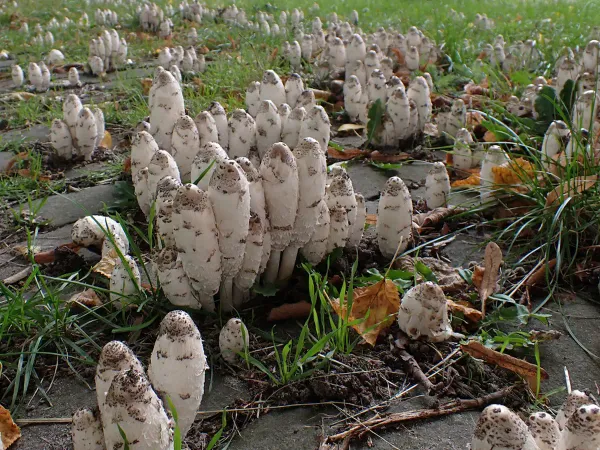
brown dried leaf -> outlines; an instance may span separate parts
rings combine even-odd
[[[20,152],[11,158],[9,162],[7,164],[5,170],[6,173],[9,174],[13,172],[13,168],[15,164],[21,161],[26,160],[27,160],[29,156],[29,152]]]
[[[482,302],[482,312],[485,317],[485,306],[487,298],[494,293],[499,273],[500,267],[503,261],[503,256],[500,248],[495,242],[490,242],[486,247],[484,259],[484,270],[482,282],[478,289],[481,302]]]
[[[336,313],[344,317],[348,316],[348,320],[351,322],[362,319],[358,324],[352,326],[363,338],[368,343],[373,346],[375,345],[378,335],[385,329],[390,326],[395,316],[398,312],[400,304],[400,298],[398,289],[394,283],[389,279],[385,279],[375,284],[365,287],[355,288],[351,312],[347,315],[346,304],[340,306],[339,299],[328,299]]]
[[[154,81],[150,78],[144,78],[140,80],[140,82],[142,86],[143,93],[144,95],[148,95],[153,82]]]
[[[278,47],[275,47],[271,53],[268,60],[273,61],[276,59],[278,52]]]
[[[466,208],[452,207],[447,208],[445,207],[440,207],[425,213],[421,213],[413,216],[413,222],[421,228],[432,227],[437,225],[441,223],[446,219],[450,217],[455,214],[458,214],[466,211]]]
[[[453,312],[459,312],[463,314],[463,316],[472,322],[477,323],[481,321],[483,317],[482,313],[476,309],[470,307],[453,301],[448,298],[447,303],[449,309]]]
[[[390,50],[395,54],[397,61],[400,65],[404,65],[405,64],[405,60],[404,56],[400,50],[396,48],[390,47]]]
[[[353,159],[357,157],[366,156],[368,153],[362,150],[352,148],[341,151],[333,147],[328,147],[327,153],[329,157],[336,159],[343,160],[348,160]]]
[[[395,154],[390,154],[384,153],[377,151],[373,151],[370,155],[370,159],[377,162],[388,163],[394,163],[404,161],[409,159],[411,156],[403,152]]]
[[[109,131],[105,130],[103,139],[102,140],[98,146],[107,149],[111,149],[112,147],[112,137]]]
[[[489,143],[494,142],[498,142],[498,138],[497,137],[493,132],[488,130],[484,135],[484,141]]]
[[[525,282],[526,286],[532,286],[540,284],[546,280],[546,272],[551,270],[555,267],[557,262],[556,257],[547,263],[543,265],[529,276]]]
[[[461,349],[465,352],[476,358],[481,359],[491,364],[494,364],[511,371],[525,379],[530,386],[533,392],[538,392],[539,386],[537,386],[537,366],[520,359],[511,356],[507,354],[498,352],[488,348],[476,341],[471,341],[465,345],[461,345]],[[541,367],[541,379],[547,379],[549,374]]]
[[[581,177],[577,177],[573,179],[565,181],[564,183],[556,187],[547,194],[546,203],[546,207],[553,205],[560,199],[567,197],[572,197],[578,194],[581,194],[595,185],[597,181],[597,175],[591,175],[593,176]]]
[[[475,266],[474,271],[473,269],[472,281],[473,285],[479,290],[482,284],[485,271],[484,267],[479,266]]]
[[[301,301],[294,303],[287,303],[274,308],[270,310],[267,320],[271,322],[272,321],[278,321],[290,319],[298,319],[305,318],[309,316],[311,311],[312,305],[306,301]]]
[[[0,433],[2,440],[3,448],[7,449],[17,440],[21,437],[21,433],[19,427],[15,423],[12,418],[9,411],[0,405]]]
[[[127,157],[124,162],[123,165],[123,172],[126,173],[131,173],[131,157]]]
[[[69,304],[74,304],[76,303],[81,304],[90,308],[101,306],[103,303],[94,290],[90,289],[85,290],[85,291],[74,294],[67,302]]]
[[[332,94],[328,91],[311,88],[309,89],[314,93],[315,97],[315,99],[321,99],[326,100],[330,98]]]

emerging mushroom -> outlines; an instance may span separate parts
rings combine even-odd
[[[218,143],[214,142],[209,142],[200,149],[193,161],[191,169],[191,179],[193,184],[204,174],[203,178],[197,183],[198,187],[203,190],[207,191],[213,173],[218,163],[228,160],[228,155]]]
[[[105,442],[100,418],[97,410],[92,411],[90,408],[81,408],[74,413],[72,419],[71,432],[71,436],[74,450],[105,450]],[[1,449],[1,440],[0,447]]]
[[[91,161],[93,152],[96,147],[96,143],[98,135],[96,120],[95,116],[89,108],[82,108],[77,119],[76,133],[75,133],[78,152],[87,161]]]
[[[285,88],[279,76],[273,70],[266,70],[263,75],[262,81],[260,85],[260,92],[259,101],[271,100],[273,104],[278,105],[282,103],[286,103],[286,93]]]
[[[391,258],[395,255],[397,250],[400,254],[407,248],[412,235],[412,216],[413,210],[411,196],[404,182],[398,177],[391,177],[386,183],[381,195],[378,207],[378,218],[376,228],[379,248],[384,257]]]
[[[186,184],[179,188],[174,200],[172,218],[174,226],[177,249],[185,271],[192,285],[199,295],[199,300],[203,307],[209,311],[215,311],[213,297],[219,290],[222,270],[221,259],[221,253],[219,249],[219,233],[208,193],[191,184]]]
[[[233,364],[236,360],[239,352],[241,352],[248,348],[249,344],[249,334],[247,328],[239,318],[231,318],[222,329],[219,336],[219,349],[224,360]]]
[[[285,124],[282,124],[281,137],[281,141],[287,145],[291,149],[295,148],[298,144],[300,129],[306,117],[306,111],[304,107],[296,107],[291,112]]]
[[[141,278],[138,266],[134,259],[127,254],[122,257],[116,258],[116,262],[111,275],[110,282],[110,299],[116,307],[121,308],[132,302],[128,297],[138,293],[141,285]]]
[[[228,148],[229,144],[229,136],[228,121],[225,109],[223,107],[219,102],[214,101],[209,105],[208,112],[213,116],[218,131],[218,135],[219,143],[223,148]]]
[[[403,296],[398,314],[398,322],[401,330],[413,339],[423,338],[432,342],[441,342],[447,339],[453,335],[452,329],[450,325],[448,317],[447,300],[442,290],[438,285],[431,282],[425,282],[412,288]]]
[[[577,390],[573,390],[567,397],[565,401],[559,410],[556,417],[556,421],[560,429],[564,429],[568,420],[579,407],[588,404],[597,404],[596,398],[586,392],[584,392]]]
[[[168,313],[161,322],[157,339],[154,346],[148,371],[148,376],[154,389],[166,404],[167,397],[171,400],[178,416],[178,425],[183,439],[185,437],[194,421],[204,393],[205,374],[208,367],[203,347],[202,339],[199,331],[191,317],[186,312],[177,310]]]
[[[532,435],[529,431],[526,424],[518,416],[503,405],[494,404],[485,408],[481,414],[478,421],[471,444],[471,450],[539,450]]]
[[[229,120],[228,129],[229,127],[229,149],[228,153],[229,157],[234,159],[240,157],[248,157],[252,148],[256,146],[256,125],[255,121],[251,115],[240,109],[233,112]]]
[[[159,182],[157,186],[157,191],[155,207],[156,213],[156,222],[157,230],[166,247],[175,247],[175,242],[174,235],[175,231],[172,219],[172,209],[173,203],[177,190],[182,184],[179,180],[171,176],[164,176]]]
[[[493,168],[494,167],[501,165],[510,161],[510,158],[502,148],[498,146],[490,146],[486,152],[482,161],[482,165],[480,173],[480,194],[481,202],[483,203],[487,201],[491,195],[494,183]]]
[[[250,200],[249,183],[241,167],[234,160],[227,160],[217,165],[211,179],[208,191],[219,233],[219,248],[221,253],[222,271],[222,281],[220,293],[222,311],[231,311],[233,307],[233,280],[242,266],[250,216]]]
[[[425,124],[430,121],[432,112],[432,103],[430,97],[430,92],[428,84],[425,78],[421,76],[414,79],[410,84],[407,93],[408,98],[414,100],[417,106],[419,118],[418,125],[418,129],[421,133],[425,128]]]
[[[471,145],[474,142],[470,132],[466,128],[462,128],[457,132],[453,152],[453,162],[454,168],[460,171],[467,171],[473,167],[473,154],[471,149]]]
[[[259,81],[251,82],[246,91],[245,101],[248,112],[252,117],[256,117],[260,104],[260,91],[261,85]]]
[[[326,112],[322,106],[314,105],[311,108],[307,109],[307,115],[302,123],[299,135],[300,140],[307,137],[311,137],[318,141],[321,146],[322,151],[325,153],[327,152],[330,135],[330,129],[331,127],[329,118]]]
[[[153,262],[155,271],[165,296],[173,305],[197,309],[203,308],[202,307],[183,267],[183,264],[177,252],[174,248],[165,247],[155,257]]]
[[[298,168],[294,155],[284,143],[279,142],[274,144],[265,155],[260,166],[260,174],[263,180],[266,204],[269,212],[271,227],[271,253],[264,280],[271,283],[276,280],[280,265],[281,253],[290,243],[292,239],[292,233],[298,208],[299,189]]]
[[[301,253],[311,264],[316,265],[320,263],[327,254],[329,234],[330,234],[330,225],[331,221],[329,209],[324,198],[319,202],[318,209],[318,217],[314,232],[313,233],[309,242],[301,249]]]
[[[301,76],[296,73],[292,73],[288,79],[285,84],[286,102],[293,110],[296,106],[296,104],[299,97],[304,90],[304,85]]]
[[[158,183],[166,176],[170,176],[177,180],[180,180],[180,173],[177,164],[172,156],[167,151],[159,150],[154,153],[148,165],[148,188],[150,203],[151,205],[156,199]]]
[[[159,149],[158,145],[150,133],[146,131],[141,131],[135,135],[132,141],[131,152],[131,170],[132,178],[135,179],[138,171],[149,165],[152,158]]]
[[[119,428],[123,431],[128,441],[130,450],[169,450],[173,448],[173,435],[172,424],[167,415],[160,400],[142,371],[134,369],[128,369],[120,372],[115,376],[106,396],[106,407],[102,414],[105,440],[107,449],[120,448],[125,444]]]
[[[21,67],[20,66],[16,64],[12,66],[11,72],[11,76],[13,83],[15,87],[19,87],[23,84],[24,80],[24,73]]]
[[[446,206],[447,204],[447,199],[450,192],[450,180],[444,163],[440,162],[435,162],[427,175],[425,185],[426,190],[425,194],[425,198],[427,205],[430,209]]]
[[[579,406],[568,419],[562,432],[560,439],[556,448],[558,450],[595,450],[600,448],[600,407],[595,404],[586,404],[588,405]]]
[[[551,415],[545,412],[537,412],[530,415],[527,423],[530,431],[534,439],[540,450],[555,450],[560,437],[560,430],[556,422]]]

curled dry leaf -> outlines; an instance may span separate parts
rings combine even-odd
[[[131,157],[127,157],[129,158],[126,158],[123,164],[123,172],[126,173],[130,174],[131,172]]]
[[[113,270],[119,257],[116,251],[113,249],[105,255],[103,255],[101,260],[92,268],[92,271],[98,273],[107,278],[110,279],[112,275]]]
[[[287,303],[274,308],[270,310],[267,320],[271,322],[272,321],[278,321],[292,319],[298,319],[305,318],[309,316],[311,311],[312,305],[306,301],[301,301],[294,303]]]
[[[91,308],[100,306],[103,304],[101,300],[97,295],[95,291],[91,289],[86,290],[75,294],[68,300],[67,304],[81,304],[87,307]]]
[[[373,285],[354,289],[354,293],[352,305],[352,309],[348,315],[346,304],[340,305],[339,299],[328,299],[331,305],[337,314],[344,317],[348,316],[348,322],[360,321],[352,326],[363,338],[370,345],[374,346],[378,336],[382,331],[390,326],[399,309],[400,303],[400,298],[398,289],[394,283],[389,279],[385,279]]]
[[[333,147],[328,147],[327,153],[329,157],[340,160],[348,160],[368,155],[368,152],[362,151],[364,150],[356,149],[352,148],[341,151]]]
[[[411,156],[403,152],[395,154],[388,154],[377,151],[373,151],[370,155],[370,159],[373,161],[385,163],[394,163],[404,161],[409,159]]]
[[[577,177],[573,179],[565,181],[565,182],[555,188],[547,194],[546,201],[546,207],[554,205],[559,201],[567,197],[572,197],[582,193],[594,186],[597,182],[597,175],[582,177]]]
[[[396,48],[392,47],[390,47],[390,49],[394,54],[396,56],[397,62],[400,64],[398,65],[403,65],[405,64],[405,60],[404,56],[400,50]]]
[[[321,99],[326,100],[330,98],[332,94],[328,91],[316,89],[311,88],[310,90],[314,93],[315,97],[315,99]]]
[[[490,242],[486,247],[484,259],[484,271],[482,281],[478,288],[480,299],[482,303],[482,313],[485,317],[485,307],[487,298],[494,293],[499,273],[500,267],[503,261],[502,251],[496,243]]]
[[[447,300],[448,308],[454,313],[461,313],[466,318],[470,321],[476,323],[480,322],[482,320],[483,316],[481,312],[475,309],[468,306],[461,304],[463,303],[458,303],[449,299]]]
[[[440,207],[425,213],[421,213],[413,216],[413,222],[421,228],[432,227],[440,224],[446,219],[456,214],[462,213],[467,210],[464,208],[453,207],[449,208],[444,207]]]
[[[489,143],[494,142],[498,142],[498,139],[494,132],[488,130],[488,131],[485,132],[484,137],[484,141]]]
[[[12,418],[9,411],[0,405],[0,433],[4,450],[5,449],[8,449],[15,441],[21,437],[21,433],[19,427],[15,423]]]
[[[13,168],[18,162],[22,161],[27,160],[29,156],[29,152],[21,152],[12,157],[6,165],[5,170],[6,173],[9,174],[13,172]]]
[[[528,383],[533,392],[539,392],[539,387],[537,384],[537,376],[538,366],[528,362],[488,348],[476,341],[470,341],[466,344],[461,345],[461,350],[476,358],[484,360],[488,363],[497,365],[510,371],[524,378]],[[540,372],[541,379],[547,379],[549,374],[541,367]]]
[[[542,283],[546,280],[546,275],[547,271],[553,270],[557,262],[556,257],[547,263],[543,265],[530,275],[525,282],[525,286],[531,286],[538,285]]]

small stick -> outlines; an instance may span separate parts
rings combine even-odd
[[[407,338],[402,334],[399,333],[396,340],[394,342],[396,348],[392,350],[398,354],[403,363],[405,369],[408,375],[414,379],[419,384],[423,387],[428,394],[431,392],[435,392],[440,386],[439,384],[433,384],[424,373],[415,359],[406,349],[408,342]]]
[[[341,441],[349,437],[361,437],[371,430],[377,430],[409,421],[439,417],[482,407],[504,398],[518,386],[523,386],[519,384],[505,388],[499,391],[474,399],[452,401],[438,407],[440,408],[416,410],[390,414],[386,416],[377,416],[355,425],[343,432],[328,437],[326,442],[331,443]]]
[[[20,426],[34,425],[43,424],[68,424],[72,423],[72,419],[70,418],[42,418],[20,419],[15,419],[15,423]]]

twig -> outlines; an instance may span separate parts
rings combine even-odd
[[[393,413],[386,416],[377,416],[355,425],[343,432],[328,437],[326,442],[331,443],[341,441],[349,437],[361,437],[371,429],[377,430],[409,421],[425,419],[444,416],[473,409],[477,409],[499,400],[505,397],[517,387],[523,386],[520,384],[506,388],[499,391],[474,399],[463,400],[461,399],[447,403],[435,409],[426,409],[409,411],[398,413]]]
[[[70,418],[33,418],[29,419],[16,419],[15,422],[17,425],[24,426],[30,425],[49,424],[70,424],[73,420]]]
[[[424,373],[415,359],[406,349],[406,345],[408,344],[408,339],[403,334],[399,333],[396,340],[394,342],[395,348],[391,350],[398,354],[403,363],[406,372],[411,377],[419,384],[423,387],[428,394],[437,391],[443,383],[434,384],[430,380]]]

